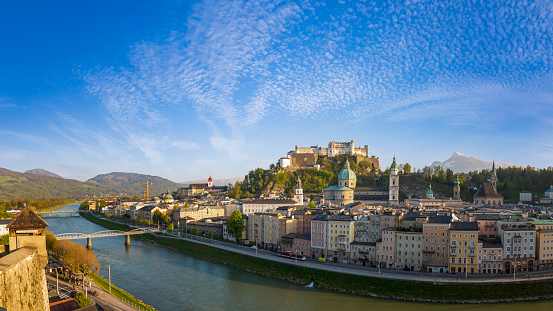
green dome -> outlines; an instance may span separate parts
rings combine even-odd
[[[342,169],[339,174],[338,179],[356,179],[356,176],[353,170],[349,169]]]
[[[168,193],[164,195],[164,200],[167,200],[174,199],[172,195],[171,195],[169,191],[168,192]]]
[[[394,154],[393,162],[391,166],[391,169],[396,169],[397,167],[395,155]]]
[[[356,175],[355,175],[354,171],[349,168],[349,162],[346,158],[345,166],[344,164],[344,169],[340,171],[339,176],[338,174],[338,179],[356,179]]]

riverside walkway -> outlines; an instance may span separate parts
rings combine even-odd
[[[464,273],[458,274],[444,274],[382,269],[353,265],[328,262],[322,263],[310,260],[304,261],[297,261],[293,259],[278,257],[275,252],[260,249],[256,252],[253,248],[191,235],[187,237],[172,235],[162,235],[157,232],[151,232],[155,235],[160,238],[178,239],[205,245],[262,259],[321,270],[354,275],[408,281],[425,282],[446,284],[475,283],[487,284],[496,283],[530,282],[541,281],[553,281],[552,271],[542,271],[517,273],[516,278],[511,274],[490,275],[484,274],[477,274],[469,275],[466,279]],[[111,219],[100,217],[102,219],[116,223],[127,224],[127,223],[115,221]]]

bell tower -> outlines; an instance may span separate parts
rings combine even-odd
[[[298,177],[297,179],[296,186],[294,190],[294,199],[299,205],[303,205],[303,189],[302,187],[300,178]]]
[[[490,178],[490,182],[491,182],[495,190],[496,188],[497,190],[496,182],[497,184],[497,177],[495,169],[495,161],[493,161],[491,174]]]
[[[210,176],[208,179],[208,181],[207,185],[210,189],[213,185],[213,181],[211,175]]]
[[[391,166],[389,181],[389,205],[399,205],[399,178],[395,155],[394,154],[393,162]]]
[[[460,188],[458,174],[456,174],[456,180],[454,181],[453,194],[453,200],[460,200]]]

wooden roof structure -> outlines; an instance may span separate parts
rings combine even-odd
[[[38,228],[44,228],[49,227],[48,223],[47,223],[40,217],[28,207],[26,207],[18,214],[14,218],[7,226],[8,229],[17,229]]]

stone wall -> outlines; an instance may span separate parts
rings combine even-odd
[[[0,306],[9,311],[16,310],[24,310],[45,311],[50,309],[49,304],[45,272],[44,267],[41,263],[40,257],[36,249],[31,247],[23,247],[12,252],[5,256],[0,258]]]

